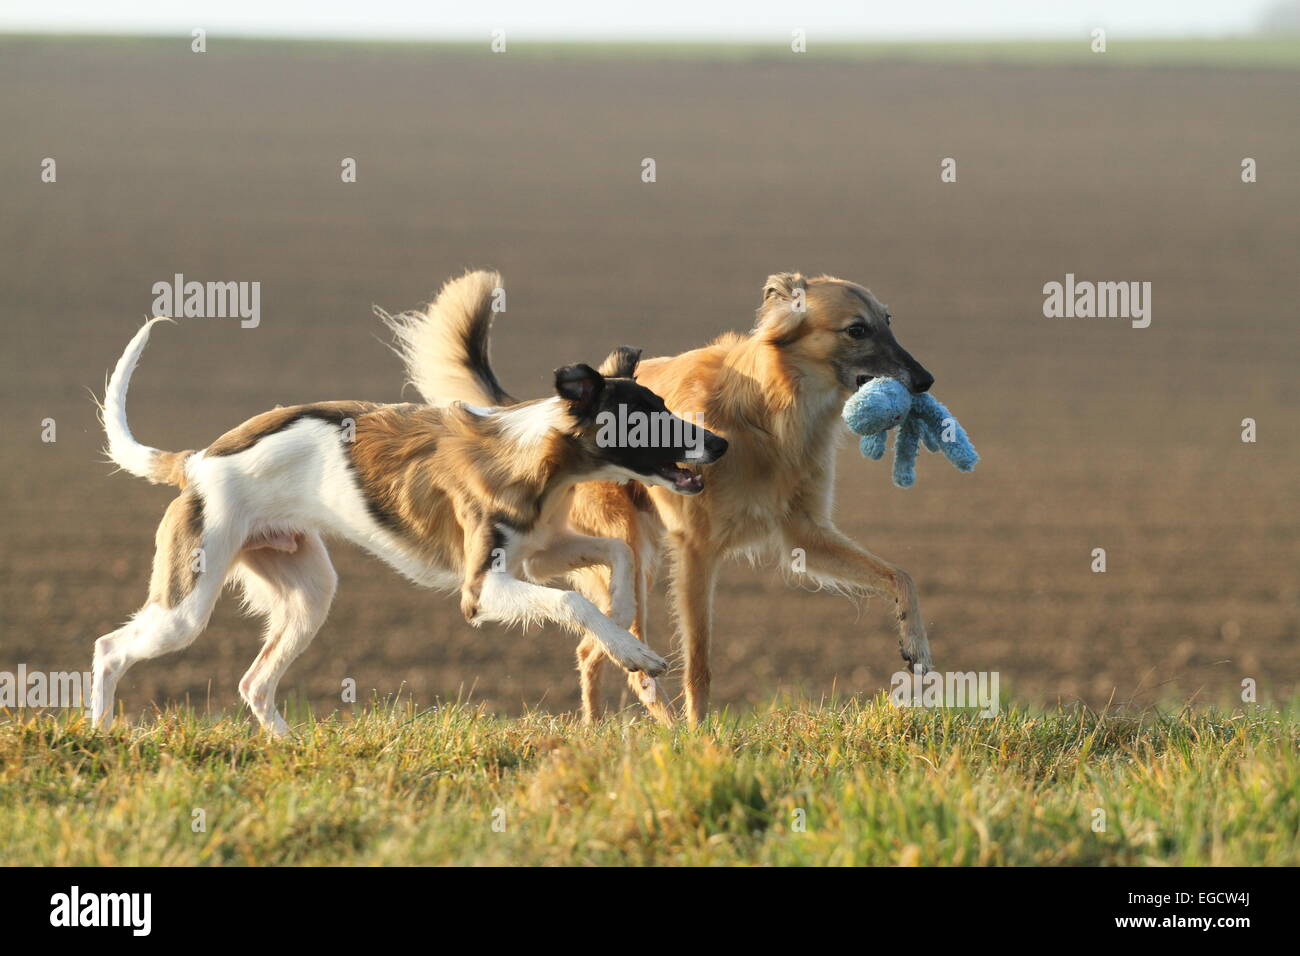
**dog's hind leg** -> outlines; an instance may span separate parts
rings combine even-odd
[[[581,640],[577,649],[577,667],[579,674],[583,722],[587,724],[594,724],[600,715],[600,696],[601,676],[606,657],[600,643],[594,636],[588,633]]]
[[[190,645],[205,628],[218,591],[181,607],[167,609],[152,603],[146,605],[124,626],[96,640],[92,670],[92,689],[89,715],[97,728],[106,729],[111,725],[117,684],[131,666],[138,662],[181,650]]]
[[[588,632],[579,644],[577,654],[584,723],[593,724],[600,713],[600,677],[606,657],[599,641]],[[627,677],[630,688],[654,719],[665,726],[673,726],[675,717],[670,703],[664,694],[657,679],[642,673],[629,673]],[[602,608],[608,603],[608,585],[599,568],[576,571],[572,577],[576,589]],[[635,581],[636,607],[630,630],[640,641],[645,642],[645,620],[649,585],[647,572],[637,563],[634,571]]]
[[[225,535],[204,530],[203,501],[190,491],[172,501],[158,530],[149,601],[126,625],[98,639],[95,645],[90,716],[96,726],[105,730],[112,722],[116,685],[128,669],[137,662],[184,649],[205,629],[219,594],[234,550]]]
[[[313,533],[293,537],[297,549],[291,552],[278,548],[265,547],[243,550],[232,570],[232,578],[241,583],[248,609],[267,617],[263,648],[239,684],[240,694],[263,729],[276,736],[288,733],[288,726],[276,708],[275,699],[280,680],[291,664],[308,646],[325,620],[337,587],[337,576],[320,536]]]

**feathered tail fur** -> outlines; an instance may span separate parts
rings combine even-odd
[[[431,304],[424,310],[391,315],[377,308],[376,313],[394,334],[396,341],[395,349],[405,365],[408,379],[428,404],[443,406],[455,401],[486,407],[513,405],[516,401],[503,390],[492,369],[489,354],[489,342],[494,300],[502,286],[501,276],[494,271],[478,270],[448,281]]]

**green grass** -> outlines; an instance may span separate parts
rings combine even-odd
[[[1141,39],[1110,32],[1105,54],[1093,53],[1088,30],[1069,40],[842,42],[811,33],[806,54],[792,53],[788,34],[777,33],[769,43],[750,42],[593,40],[578,42],[508,38],[507,57],[550,60],[691,60],[739,63],[760,62],[798,65],[829,61],[912,62],[935,64],[1013,64],[1043,66],[1132,67],[1196,67],[1300,69],[1300,35],[1239,36],[1216,39]],[[208,56],[229,57],[272,55],[297,58],[367,55],[378,58],[419,57],[491,56],[487,34],[481,41],[383,41],[379,40],[252,38],[208,34]],[[189,56],[190,36],[157,36],[0,34],[0,48],[37,44],[91,44],[144,51],[155,49]]]
[[[992,720],[958,712],[898,710],[882,700],[834,707],[780,706],[742,717],[719,717],[701,731],[663,730],[644,722],[612,720],[589,730],[565,718],[540,715],[504,720],[461,705],[424,713],[384,706],[347,718],[303,724],[290,741],[268,742],[242,720],[206,720],[185,711],[166,711],[151,725],[92,735],[81,719],[28,718],[0,724],[0,864],[1163,864],[1300,864],[1300,726],[1294,709],[1134,716],[1098,715],[1085,710],[1009,711]],[[195,808],[206,812],[205,831],[191,828]],[[1091,828],[1098,807],[1106,813],[1104,833]]]

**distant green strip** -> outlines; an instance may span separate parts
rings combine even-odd
[[[909,62],[940,64],[1014,64],[1055,66],[1196,66],[1237,68],[1300,69],[1300,36],[1259,37],[1212,40],[1128,40],[1116,35],[1109,36],[1107,53],[1092,53],[1089,36],[1067,41],[841,43],[821,41],[815,32],[808,38],[808,53],[791,53],[787,43],[649,42],[608,41],[560,42],[508,38],[508,56],[552,60],[688,60],[730,62]],[[490,56],[487,36],[480,42],[421,42],[230,37],[215,33],[208,36],[208,53],[261,53],[273,50],[283,55],[310,57],[360,53],[384,56]],[[189,53],[188,36],[83,36],[30,34],[0,34],[0,48],[75,43],[122,47],[132,45],[167,46]]]

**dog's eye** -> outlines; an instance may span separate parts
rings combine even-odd
[[[855,324],[847,327],[842,331],[851,338],[860,339],[865,338],[867,334],[867,329],[865,325],[859,324]]]

